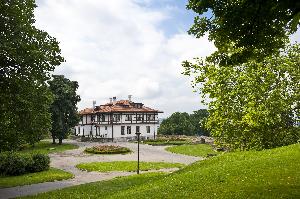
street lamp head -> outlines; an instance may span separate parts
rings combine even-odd
[[[139,132],[135,133],[137,136],[141,136],[139,135],[142,133]]]

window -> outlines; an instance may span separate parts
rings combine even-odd
[[[113,115],[113,121],[118,122],[120,121],[120,115],[119,114],[117,115]]]
[[[105,126],[105,130],[107,130],[107,126]]]
[[[136,116],[136,120],[139,121],[143,120],[142,119],[142,115],[141,114],[137,114]]]
[[[149,115],[151,114],[147,115],[147,121],[154,121],[155,119],[155,115]]]
[[[80,119],[83,124],[83,116],[81,116]]]
[[[80,126],[78,126],[78,134],[80,134]]]
[[[140,131],[140,126],[136,126],[136,133],[139,133]]]
[[[132,115],[130,114],[126,114],[125,117],[125,121],[131,121],[132,119]]]
[[[150,133],[150,126],[146,126],[146,132],[149,133]]]
[[[131,126],[127,126],[127,134],[131,134]]]
[[[100,115],[101,121],[104,122],[105,120],[105,115]]]
[[[121,135],[125,135],[125,126],[121,126]]]
[[[91,115],[91,122],[94,122],[95,120],[95,116],[93,115]]]

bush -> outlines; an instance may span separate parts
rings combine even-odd
[[[85,152],[89,153],[100,154],[123,154],[130,153],[131,151],[131,150],[125,147],[110,145],[101,145],[97,146],[94,146],[90,148],[86,148],[85,151]]]
[[[49,156],[41,154],[34,154],[33,156],[32,154],[33,166],[31,167],[32,171],[33,172],[37,172],[47,170],[50,168],[49,163],[50,165],[50,160]]]
[[[0,153],[0,175],[4,175],[13,176],[21,175],[26,173],[30,173],[42,171],[50,169],[49,168],[50,160],[48,156],[47,155],[39,154],[34,154],[30,155],[26,154],[21,154],[13,152],[3,152],[5,153]]]

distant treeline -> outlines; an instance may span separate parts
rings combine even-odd
[[[174,113],[169,117],[163,120],[158,130],[158,134],[165,135],[202,135],[209,136],[209,131],[204,128],[204,123],[209,114],[207,110],[205,109],[202,109],[195,111],[191,114],[189,114],[185,112],[181,113],[182,112],[176,112]]]

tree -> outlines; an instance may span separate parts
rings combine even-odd
[[[204,128],[203,123],[208,115],[208,113],[206,109],[201,109],[197,111],[194,111],[194,113],[189,115],[188,113],[184,112],[183,113],[177,112],[173,113],[171,116],[164,120],[162,122],[158,130],[158,133],[164,135],[209,135],[209,132]]]
[[[207,110],[208,109],[201,109],[196,111],[195,111],[191,114],[190,115],[190,119],[194,126],[196,136],[197,135],[199,135],[210,136],[210,135],[209,131],[205,128],[205,123],[209,114]]]
[[[36,6],[34,0],[14,0],[16,1],[1,0],[0,5],[0,93],[0,151],[7,150],[16,150],[24,143],[33,143],[39,140],[51,127],[49,110],[48,109],[51,103],[51,94],[47,89],[46,80],[50,79],[50,72],[63,61],[57,41],[45,32],[37,29],[34,25],[34,9]]]
[[[162,121],[162,122],[158,130],[158,133],[164,135],[192,135],[194,131],[194,126],[190,120],[189,114],[185,112],[184,113],[176,112],[175,112],[168,118]]]
[[[62,75],[53,75],[53,80],[48,81],[50,89],[54,95],[54,101],[51,106],[52,120],[52,128],[51,132],[54,144],[57,137],[59,140],[59,144],[62,144],[62,140],[67,137],[68,134],[71,130],[71,128],[78,124],[80,118],[77,111],[77,104],[80,100],[80,96],[75,93],[78,88],[78,83],[75,81],[71,81]]]
[[[214,41],[215,46],[219,49],[210,57],[221,65],[233,65],[243,63],[252,58],[263,58],[277,52],[284,47],[289,35],[295,32],[299,24],[300,14],[300,2],[293,0],[234,0],[189,0],[187,8],[192,10],[198,14],[195,18],[193,26],[190,28],[189,33],[194,35],[198,38],[208,32],[210,40]]]
[[[219,145],[228,146],[232,148],[244,150],[253,149],[264,149],[296,143],[300,138],[300,129],[295,124],[299,122],[300,108],[300,48],[299,44],[292,46],[288,46],[279,54],[271,55],[267,57],[262,61],[253,59],[243,64],[230,67],[222,66],[208,59],[196,59],[196,63],[184,63],[185,71],[186,75],[195,75],[195,84],[201,84],[200,92],[206,97],[210,97],[209,108],[209,116],[206,123],[206,126],[214,137]]]

